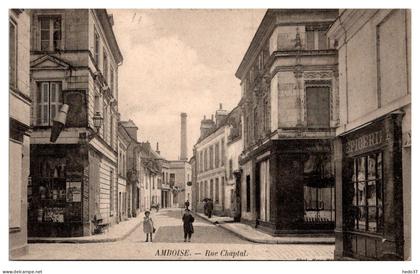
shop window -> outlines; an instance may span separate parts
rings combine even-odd
[[[304,164],[304,221],[307,223],[329,223],[335,221],[334,177],[332,173],[331,162],[328,156],[321,154],[313,154],[315,155],[310,155]]]
[[[353,173],[351,182],[352,186],[351,189],[353,194],[352,203],[352,219],[353,229],[358,231],[379,232],[383,231],[383,198],[382,153],[376,153],[356,158],[353,161]]]
[[[61,49],[61,17],[57,16],[52,17],[39,17],[40,27],[40,47],[41,51],[55,51]]]
[[[37,125],[42,126],[51,126],[54,118],[58,112],[62,104],[63,99],[62,98],[62,93],[61,82],[39,82],[37,91],[36,112],[37,112],[36,117]]]

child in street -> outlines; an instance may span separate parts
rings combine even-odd
[[[143,230],[146,235],[146,239],[145,242],[148,242],[149,240],[149,234],[150,236],[150,242],[153,242],[152,237],[153,232],[154,228],[153,221],[151,217],[150,216],[150,212],[146,210],[145,215],[143,222]]]

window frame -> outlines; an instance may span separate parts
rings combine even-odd
[[[59,88],[59,93],[57,96],[59,97],[58,101],[53,103],[56,107],[56,115],[63,104],[64,100],[63,91],[63,81],[45,80],[41,80],[36,82],[37,89],[36,98],[37,96],[34,106],[36,115],[35,122],[36,126],[52,126],[53,120],[55,118],[50,116],[52,115],[51,108],[51,84],[57,84]],[[48,102],[43,101],[43,93],[42,88],[43,84],[48,84]],[[43,121],[44,111],[45,113],[44,106],[48,107],[47,108],[47,121]]]
[[[17,89],[18,77],[18,70],[17,72],[18,64],[18,26],[16,22],[11,18],[9,18],[9,86],[13,88]],[[10,51],[12,47],[11,42],[11,26],[13,26],[14,30],[14,40],[13,38],[14,46],[14,58],[12,58],[11,53]],[[11,68],[12,63],[14,64],[14,67],[13,74]]]
[[[39,38],[38,47],[40,51],[53,52],[55,52],[63,49],[63,16],[60,14],[42,14],[37,16],[38,24],[38,30]],[[55,30],[54,25],[54,19],[56,19],[57,18],[61,19],[60,20],[60,25],[59,23],[60,29],[59,28],[60,35],[60,39],[58,43],[57,47],[54,47],[54,34]],[[44,19],[48,19],[49,24],[48,29],[49,33],[49,37],[48,40],[42,40],[42,31],[47,29],[42,29],[42,20]],[[43,48],[42,43],[44,41],[48,41],[48,48],[46,49]]]

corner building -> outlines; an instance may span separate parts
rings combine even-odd
[[[334,175],[331,161],[332,143],[338,123],[338,88],[337,53],[326,36],[327,31],[338,15],[338,10],[290,10],[268,10],[263,19],[236,73],[237,78],[241,80],[241,100],[244,149],[239,160],[242,169],[241,182],[240,220],[274,235],[328,233],[333,233],[335,218]]]

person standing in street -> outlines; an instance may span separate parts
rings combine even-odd
[[[188,208],[186,208],[184,212],[184,214],[182,218],[183,222],[184,236],[184,242],[189,242],[191,241],[191,237],[194,232],[193,224],[194,220],[194,218]]]
[[[211,218],[212,216],[213,207],[213,203],[211,199],[208,200],[207,208],[208,214],[208,218]]]
[[[153,242],[152,235],[154,231],[154,226],[152,218],[150,216],[150,212],[146,210],[145,215],[143,222],[143,230],[146,235],[146,238],[145,242],[148,242],[149,240],[149,234],[150,236],[150,242]]]

